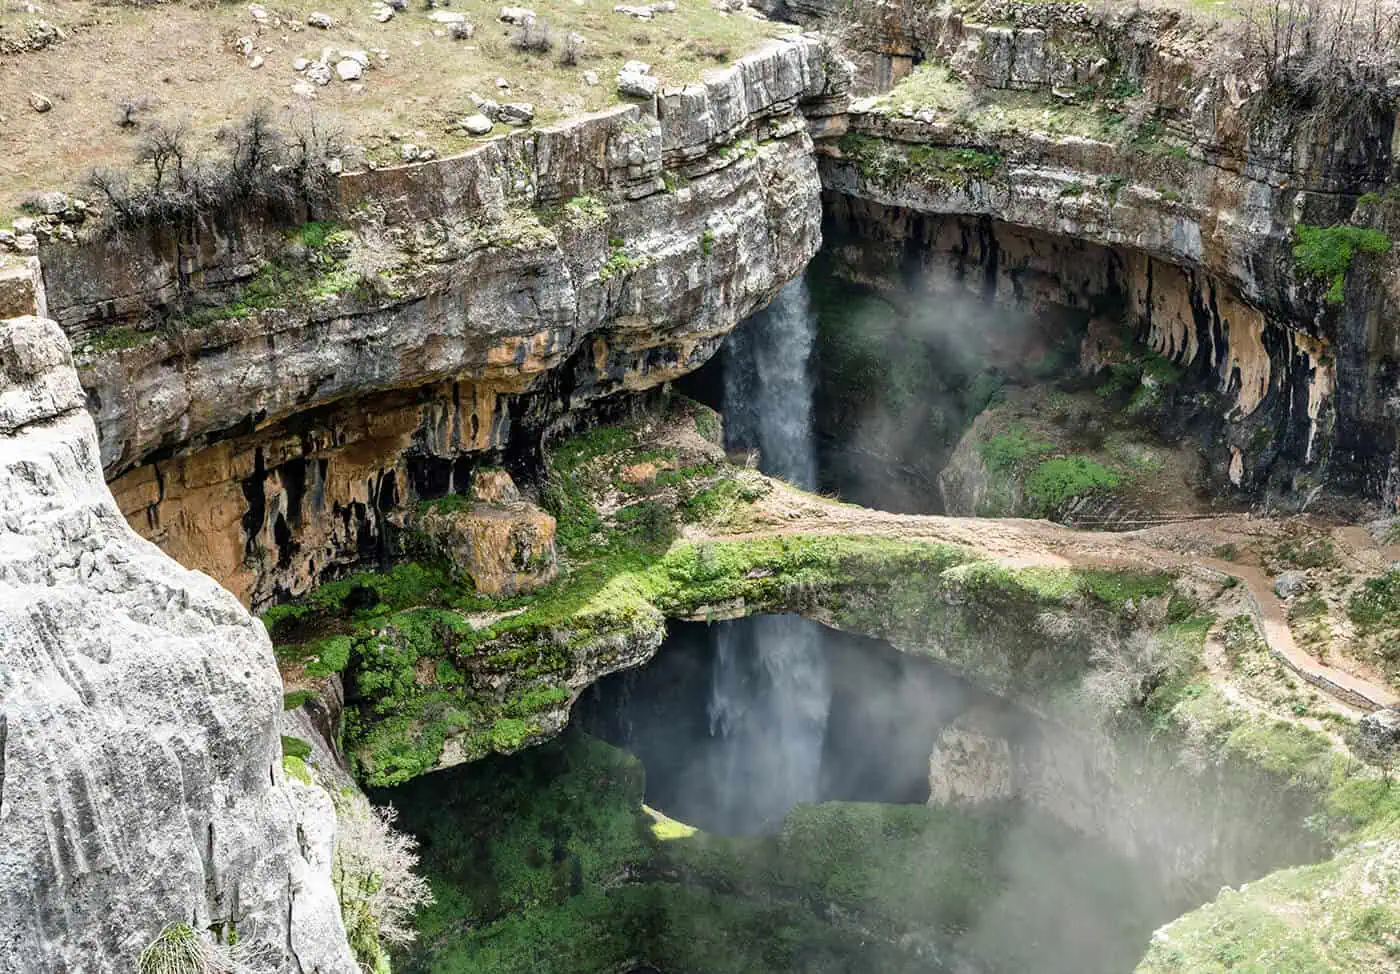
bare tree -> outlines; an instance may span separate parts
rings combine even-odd
[[[1246,53],[1261,65],[1271,83],[1287,86],[1315,97],[1324,110],[1346,100],[1388,104],[1394,99],[1387,82],[1400,68],[1400,3],[1395,0],[1246,0],[1244,11]]]
[[[339,804],[336,840],[332,875],[340,900],[343,919],[352,942],[367,934],[389,944],[407,944],[415,938],[412,917],[420,907],[432,902],[432,894],[427,880],[413,872],[418,863],[417,840],[392,828],[398,814],[392,806],[374,807],[361,800],[348,800]]]

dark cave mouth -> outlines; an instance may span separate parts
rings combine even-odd
[[[763,615],[713,623],[671,622],[663,648],[644,666],[607,676],[580,695],[571,721],[586,732],[635,755],[646,769],[646,803],[671,817],[714,834],[773,834],[780,830],[785,816],[799,803],[838,801],[922,804],[929,799],[929,750],[942,729],[971,705],[991,698],[936,664],[904,654],[880,640],[837,631],[794,615]]]

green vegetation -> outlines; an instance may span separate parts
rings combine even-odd
[[[1000,155],[969,148],[903,144],[879,138],[852,133],[841,138],[840,147],[843,155],[854,160],[863,177],[877,183],[889,184],[908,179],[937,184],[964,186],[973,181],[990,179],[998,172],[1002,161]]]
[[[680,521],[731,521],[771,489],[763,477],[706,463],[684,466],[642,443],[638,427],[600,427],[552,446],[544,499],[556,518],[565,567],[554,585],[513,599],[485,599],[453,579],[443,565],[411,562],[329,583],[264,615],[283,665],[301,663],[312,676],[343,671],[348,689],[343,741],[358,775],[375,786],[401,783],[435,766],[445,746],[466,759],[519,748],[544,736],[567,697],[566,685],[579,665],[592,667],[637,653],[660,637],[666,616],[691,615],[741,598],[751,611],[822,609],[853,629],[901,637],[907,645],[962,665],[994,687],[1062,685],[1087,666],[1088,646],[1071,639],[1051,652],[1034,634],[1033,620],[1046,605],[1083,604],[1088,611],[1115,615],[1126,599],[1106,590],[1103,573],[1005,569],[975,562],[965,552],[938,544],[856,536],[789,536],[686,542],[675,540]],[[643,461],[673,464],[645,484],[621,484],[620,470]],[[605,517],[595,503],[619,484],[641,496]]]
[[[315,692],[310,690],[299,690],[284,694],[283,709],[286,711],[297,710],[316,697]]]
[[[585,735],[569,731],[562,738],[510,758],[493,758],[375,795],[403,810],[401,822],[420,837],[436,902],[418,915],[419,943],[398,965],[401,972],[600,974],[642,959],[668,970],[761,974],[779,970],[873,970],[902,974],[926,969],[926,961],[893,945],[910,933],[946,944],[959,937],[993,971],[1029,970],[1048,942],[1063,950],[1073,935],[1073,916],[1112,912],[1098,946],[1125,966],[1134,960],[1160,906],[1145,895],[1140,869],[1049,823],[999,806],[982,815],[918,805],[828,804],[796,807],[777,836],[716,838],[642,808],[642,769],[635,759]],[[1035,863],[1010,871],[998,853],[1012,836]],[[1070,891],[1060,879],[1069,872],[1094,878]],[[1027,933],[1014,939],[994,932],[1009,925]]]
[[[1029,461],[1034,461],[1054,451],[1054,443],[1033,437],[1024,426],[1017,424],[998,434],[989,437],[978,444],[979,453],[989,470],[995,473],[1005,474],[1024,469]]]
[[[1356,254],[1383,255],[1391,251],[1392,241],[1383,231],[1344,224],[1323,227],[1299,223],[1295,228],[1295,240],[1293,255],[1300,271],[1307,276],[1323,280],[1329,284],[1324,299],[1330,304],[1341,304],[1344,299],[1345,278]]]
[[[209,962],[208,949],[202,937],[187,923],[180,922],[167,925],[153,942],[144,949],[139,957],[137,969],[138,974],[210,974],[212,969]]]
[[[607,281],[615,277],[628,275],[648,264],[651,260],[645,255],[634,255],[629,253],[621,240],[615,239],[610,242],[610,250],[607,259],[599,271],[599,280]]]
[[[1111,491],[1122,483],[1121,475],[1097,462],[1080,456],[1052,457],[1043,461],[1026,477],[1024,484],[1025,495],[1032,512],[1038,515],[1049,514],[1074,499],[1092,494]]]
[[[1365,580],[1361,590],[1351,597],[1347,607],[1348,615],[1363,633],[1371,633],[1386,628],[1400,628],[1400,569],[1394,569],[1382,575]]]
[[[355,239],[349,231],[331,223],[311,222],[292,232],[290,241],[301,245],[302,253],[288,250],[266,262],[251,278],[234,288],[232,298],[223,304],[193,307],[167,325],[175,330],[205,327],[220,321],[249,317],[270,309],[295,309],[351,292],[361,299],[372,298],[383,281],[375,276],[368,276],[350,266],[349,260]]]
[[[1292,568],[1310,569],[1335,567],[1339,562],[1333,541],[1324,535],[1309,533],[1302,533],[1289,536],[1279,541],[1269,553],[1272,560]]]
[[[299,738],[282,735],[281,740],[282,754],[286,757],[290,757],[302,760],[310,756],[312,749],[309,743]]]

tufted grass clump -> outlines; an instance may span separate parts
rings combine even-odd
[[[1345,278],[1356,254],[1383,255],[1390,252],[1393,243],[1386,234],[1378,230],[1344,224],[1338,224],[1326,227],[1298,223],[1295,230],[1294,258],[1301,272],[1308,277],[1322,279],[1329,284],[1324,298],[1328,304],[1337,305],[1343,303]]]
[[[137,965],[137,974],[258,974],[269,969],[276,961],[273,950],[265,943],[254,941],[219,943],[211,935],[196,930],[186,922],[173,922],[165,926],[160,933],[140,954]]]

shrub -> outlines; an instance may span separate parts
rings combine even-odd
[[[336,838],[332,874],[348,938],[355,955],[365,969],[374,970],[388,959],[383,944],[404,945],[414,940],[413,916],[418,909],[434,900],[427,880],[413,872],[418,865],[417,840],[392,828],[398,814],[392,806],[374,807],[359,799],[347,799],[338,803]]]
[[[320,129],[314,121],[285,134],[275,128],[266,112],[256,109],[239,125],[219,133],[226,152],[216,159],[198,158],[183,127],[153,126],[138,145],[134,172],[96,170],[89,174],[88,183],[106,205],[105,228],[108,233],[166,224],[185,231],[212,214],[259,210],[290,223],[304,207],[315,208],[329,203],[334,198],[335,176],[325,163],[343,150],[340,134]]]
[[[564,67],[574,67],[581,61],[584,42],[582,36],[573,32],[566,34],[565,42],[558,57],[558,63]]]
[[[520,51],[530,53],[546,53],[552,49],[554,45],[550,30],[546,22],[534,18],[530,18],[520,25],[512,37],[510,43],[513,48]]]
[[[1345,278],[1356,253],[1383,255],[1390,251],[1392,242],[1383,232],[1373,229],[1341,224],[1325,227],[1300,224],[1295,227],[1294,258],[1303,274],[1329,282],[1324,299],[1330,304],[1340,304],[1344,299]]]
[[[979,452],[988,469],[997,473],[1005,473],[1015,469],[1026,460],[1039,457],[1054,450],[1054,445],[1047,441],[1034,439],[1024,428],[1018,425],[1008,429],[1003,433],[990,437],[978,445]]]

